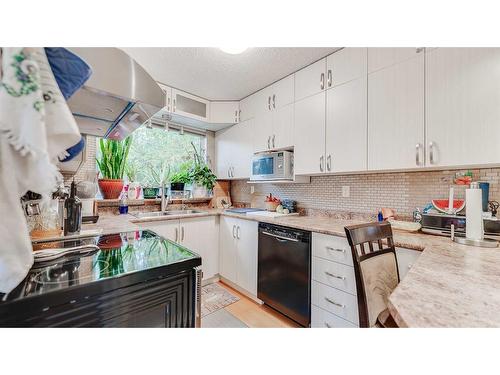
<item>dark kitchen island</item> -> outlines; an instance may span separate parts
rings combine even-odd
[[[35,264],[23,282],[7,296],[1,296],[0,309],[0,327],[199,327],[200,286],[201,280],[201,258],[191,251],[148,230],[137,231],[35,244],[35,250],[50,248],[82,248],[79,254],[70,254],[53,260]]]

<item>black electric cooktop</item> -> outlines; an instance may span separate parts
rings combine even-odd
[[[143,279],[165,275],[173,268],[177,271],[183,267],[195,267],[201,265],[201,260],[199,256],[191,251],[148,230],[143,230],[99,236],[39,243],[34,245],[34,250],[53,248],[70,248],[87,245],[97,245],[96,249],[83,254],[69,254],[53,260],[35,263],[26,278],[7,296],[0,294],[1,300],[0,305],[9,301],[24,299],[31,297],[55,294],[73,288],[82,288],[112,279],[115,288],[125,276],[133,276],[133,282],[139,282]]]

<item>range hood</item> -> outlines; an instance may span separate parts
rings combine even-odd
[[[72,112],[82,133],[118,140],[122,140],[158,112],[165,104],[165,94],[151,76],[125,52],[117,48],[68,48],[74,53],[84,60],[92,68],[92,75],[82,88],[75,93],[67,102]]]

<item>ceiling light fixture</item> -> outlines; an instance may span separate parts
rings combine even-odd
[[[249,48],[247,47],[218,47],[224,52],[230,54],[240,54],[247,50]]]

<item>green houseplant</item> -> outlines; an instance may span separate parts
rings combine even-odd
[[[170,180],[171,184],[171,191],[183,191],[186,183],[187,184],[191,183],[190,171],[192,167],[192,161],[186,161],[180,165],[176,172],[172,175]]]
[[[123,177],[125,170],[126,161],[132,140],[130,136],[121,141],[102,139],[99,140],[100,153],[99,158],[96,158],[101,177],[98,181],[99,188],[104,199],[118,199],[123,188]]]
[[[200,197],[207,197],[209,192],[212,190],[215,185],[216,181],[216,176],[209,167],[199,153],[193,143],[191,143],[194,151],[194,163],[190,171],[189,176],[191,181],[193,185],[193,197],[197,198]]]
[[[144,198],[148,199],[152,198],[156,198],[159,194],[159,188],[164,186],[168,183],[170,175],[170,167],[167,161],[163,161],[159,169],[149,163],[146,179],[144,183]],[[162,193],[166,195],[166,191]]]

